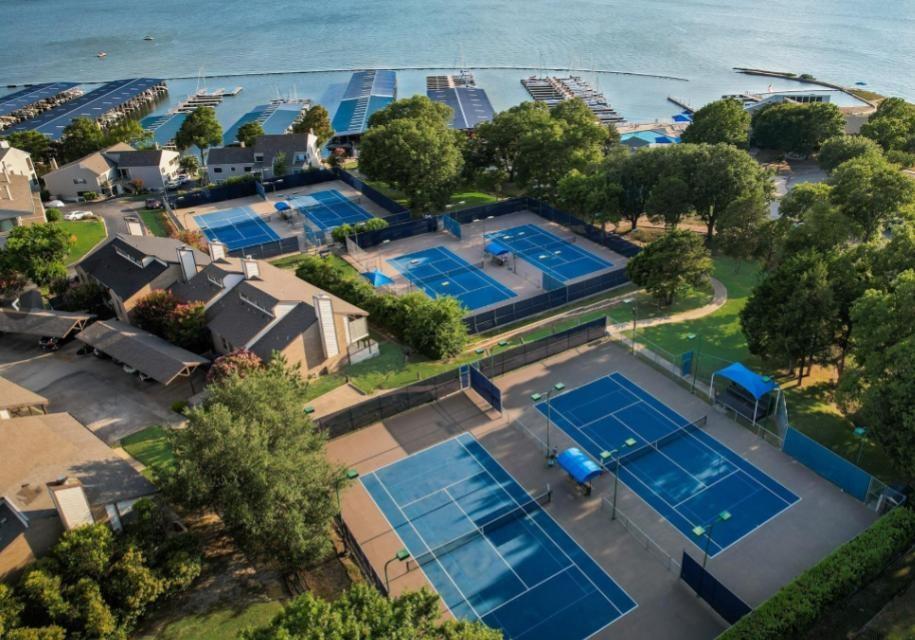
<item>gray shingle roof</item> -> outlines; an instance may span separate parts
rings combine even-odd
[[[160,382],[166,386],[180,375],[189,373],[198,366],[209,363],[208,359],[176,346],[153,334],[116,320],[109,320],[96,322],[78,335],[79,340],[117,359]]]
[[[4,307],[0,309],[0,332],[11,333],[19,333],[38,336],[48,336],[61,338],[67,336],[70,332],[83,326],[95,316],[81,313],[44,310],[19,310]]]
[[[127,151],[118,153],[117,165],[121,168],[159,166],[163,153],[162,149],[155,149],[151,150]]]
[[[207,165],[231,164],[254,163],[254,149],[247,147],[222,147],[220,148],[214,148],[209,150],[207,156]]]
[[[272,327],[269,331],[249,348],[264,361],[269,360],[274,351],[281,351],[296,339],[300,339],[303,332],[316,322],[317,318],[313,307],[304,303],[300,303],[291,310]]]

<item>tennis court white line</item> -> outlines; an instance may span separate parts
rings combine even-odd
[[[532,517],[531,520],[534,524],[541,532],[563,555],[568,560],[571,565],[577,566],[577,565],[568,554],[541,526]],[[617,612],[621,614],[623,612],[616,605],[593,581],[589,576],[582,571],[582,575],[592,584],[597,592],[601,594],[601,595]],[[483,464],[478,462],[479,464],[490,477],[496,486],[497,486],[517,505],[521,508],[521,504],[507,491],[502,486],[502,485]],[[477,458],[473,454],[463,443],[458,440],[458,444],[467,451],[467,453],[476,459]],[[520,487],[524,487],[514,479],[509,472],[502,467],[503,471],[505,471],[516,485]],[[610,580],[622,590],[622,589],[610,575],[605,573]],[[591,558],[592,562],[595,562],[596,565],[603,570],[598,563]],[[627,597],[634,602],[636,601],[627,594],[626,593]],[[540,511],[549,515],[546,511],[541,508],[540,507]],[[566,532],[566,533],[571,539],[571,535]],[[590,555],[585,551],[585,552],[590,559]],[[556,524],[561,528],[558,522]]]
[[[484,615],[490,615],[521,597],[525,596],[531,591],[551,580],[572,569],[577,568],[575,565],[568,565],[553,574],[534,584],[529,587],[527,587],[525,591],[512,597],[485,613]]]
[[[399,505],[403,508],[406,508],[412,505],[427,499],[431,496],[442,491],[446,491],[452,487],[482,474],[482,471],[481,471],[460,479],[424,495],[423,496]]]
[[[482,529],[475,526],[474,521],[453,496],[446,489],[446,493],[453,503],[467,519],[470,524],[479,531],[480,535],[492,549],[503,563],[515,576],[524,588],[525,592],[529,589],[527,584],[514,569],[505,557],[500,552]]]
[[[427,551],[431,552],[432,548],[400,507],[387,488],[384,482],[376,476],[379,484],[405,519],[407,523],[416,534],[422,544],[426,547]],[[481,617],[467,597],[456,583],[450,573],[442,564],[439,558],[435,555],[435,562],[440,568],[457,591],[473,612],[479,620]],[[416,566],[420,566],[418,561]],[[434,584],[430,579],[430,584]]]
[[[679,506],[710,489],[717,484],[741,471],[738,467],[737,469],[729,473],[718,479],[710,484],[706,485],[705,488],[682,500],[674,505],[673,506],[674,509],[678,509]]]

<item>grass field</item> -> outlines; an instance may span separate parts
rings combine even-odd
[[[455,211],[476,206],[493,203],[499,200],[497,196],[470,188],[466,188],[453,193],[446,208],[447,211]],[[408,199],[400,192],[383,182],[366,180],[366,183],[403,206],[408,207],[409,203]]]
[[[64,262],[69,265],[79,260],[99,243],[106,238],[105,225],[99,220],[94,219],[90,220],[70,221],[60,221],[55,224],[65,231],[72,241]]]
[[[744,336],[740,328],[739,315],[761,274],[759,265],[716,256],[714,276],[728,288],[728,300],[722,308],[703,318],[638,330],[638,341],[674,362],[678,362],[681,354],[688,351],[698,351],[700,378],[708,380],[714,371],[733,362],[741,362],[753,369],[782,379],[791,425],[828,447],[854,461],[857,457],[860,441],[853,433],[854,425],[836,407],[831,400],[830,371],[818,371],[799,388],[793,380],[787,379],[770,363],[766,363],[749,353]],[[879,448],[870,441],[865,441],[860,466],[885,479],[893,476],[892,465]],[[687,337],[692,333],[697,337],[691,340]]]
[[[162,210],[154,209],[140,209],[139,215],[143,223],[152,235],[159,237],[169,237],[169,230],[165,220],[164,214]]]
[[[266,625],[282,608],[282,604],[275,601],[250,603],[239,611],[227,605],[218,607],[204,614],[186,616],[168,624],[153,636],[149,635],[140,636],[137,640],[212,640],[235,639],[244,628]]]
[[[124,438],[121,442],[121,446],[134,458],[147,467],[143,473],[146,478],[154,482],[156,474],[169,474],[174,464],[174,458],[166,436],[167,430],[160,426],[153,426]]]

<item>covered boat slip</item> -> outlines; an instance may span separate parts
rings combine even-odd
[[[78,340],[120,361],[166,386],[179,377],[189,377],[197,367],[210,363],[208,359],[176,346],[153,334],[116,320],[109,320],[96,322],[77,336]]]
[[[0,333],[17,333],[44,337],[65,338],[72,332],[82,330],[95,317],[90,314],[37,309],[19,310],[9,307],[0,307]]]

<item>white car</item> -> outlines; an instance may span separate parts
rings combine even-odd
[[[67,213],[63,216],[65,220],[71,221],[75,221],[93,218],[94,214],[90,211],[82,210],[74,210]]]
[[[49,202],[45,203],[45,207],[54,208],[58,208],[66,206],[66,203],[58,199],[56,199]]]

